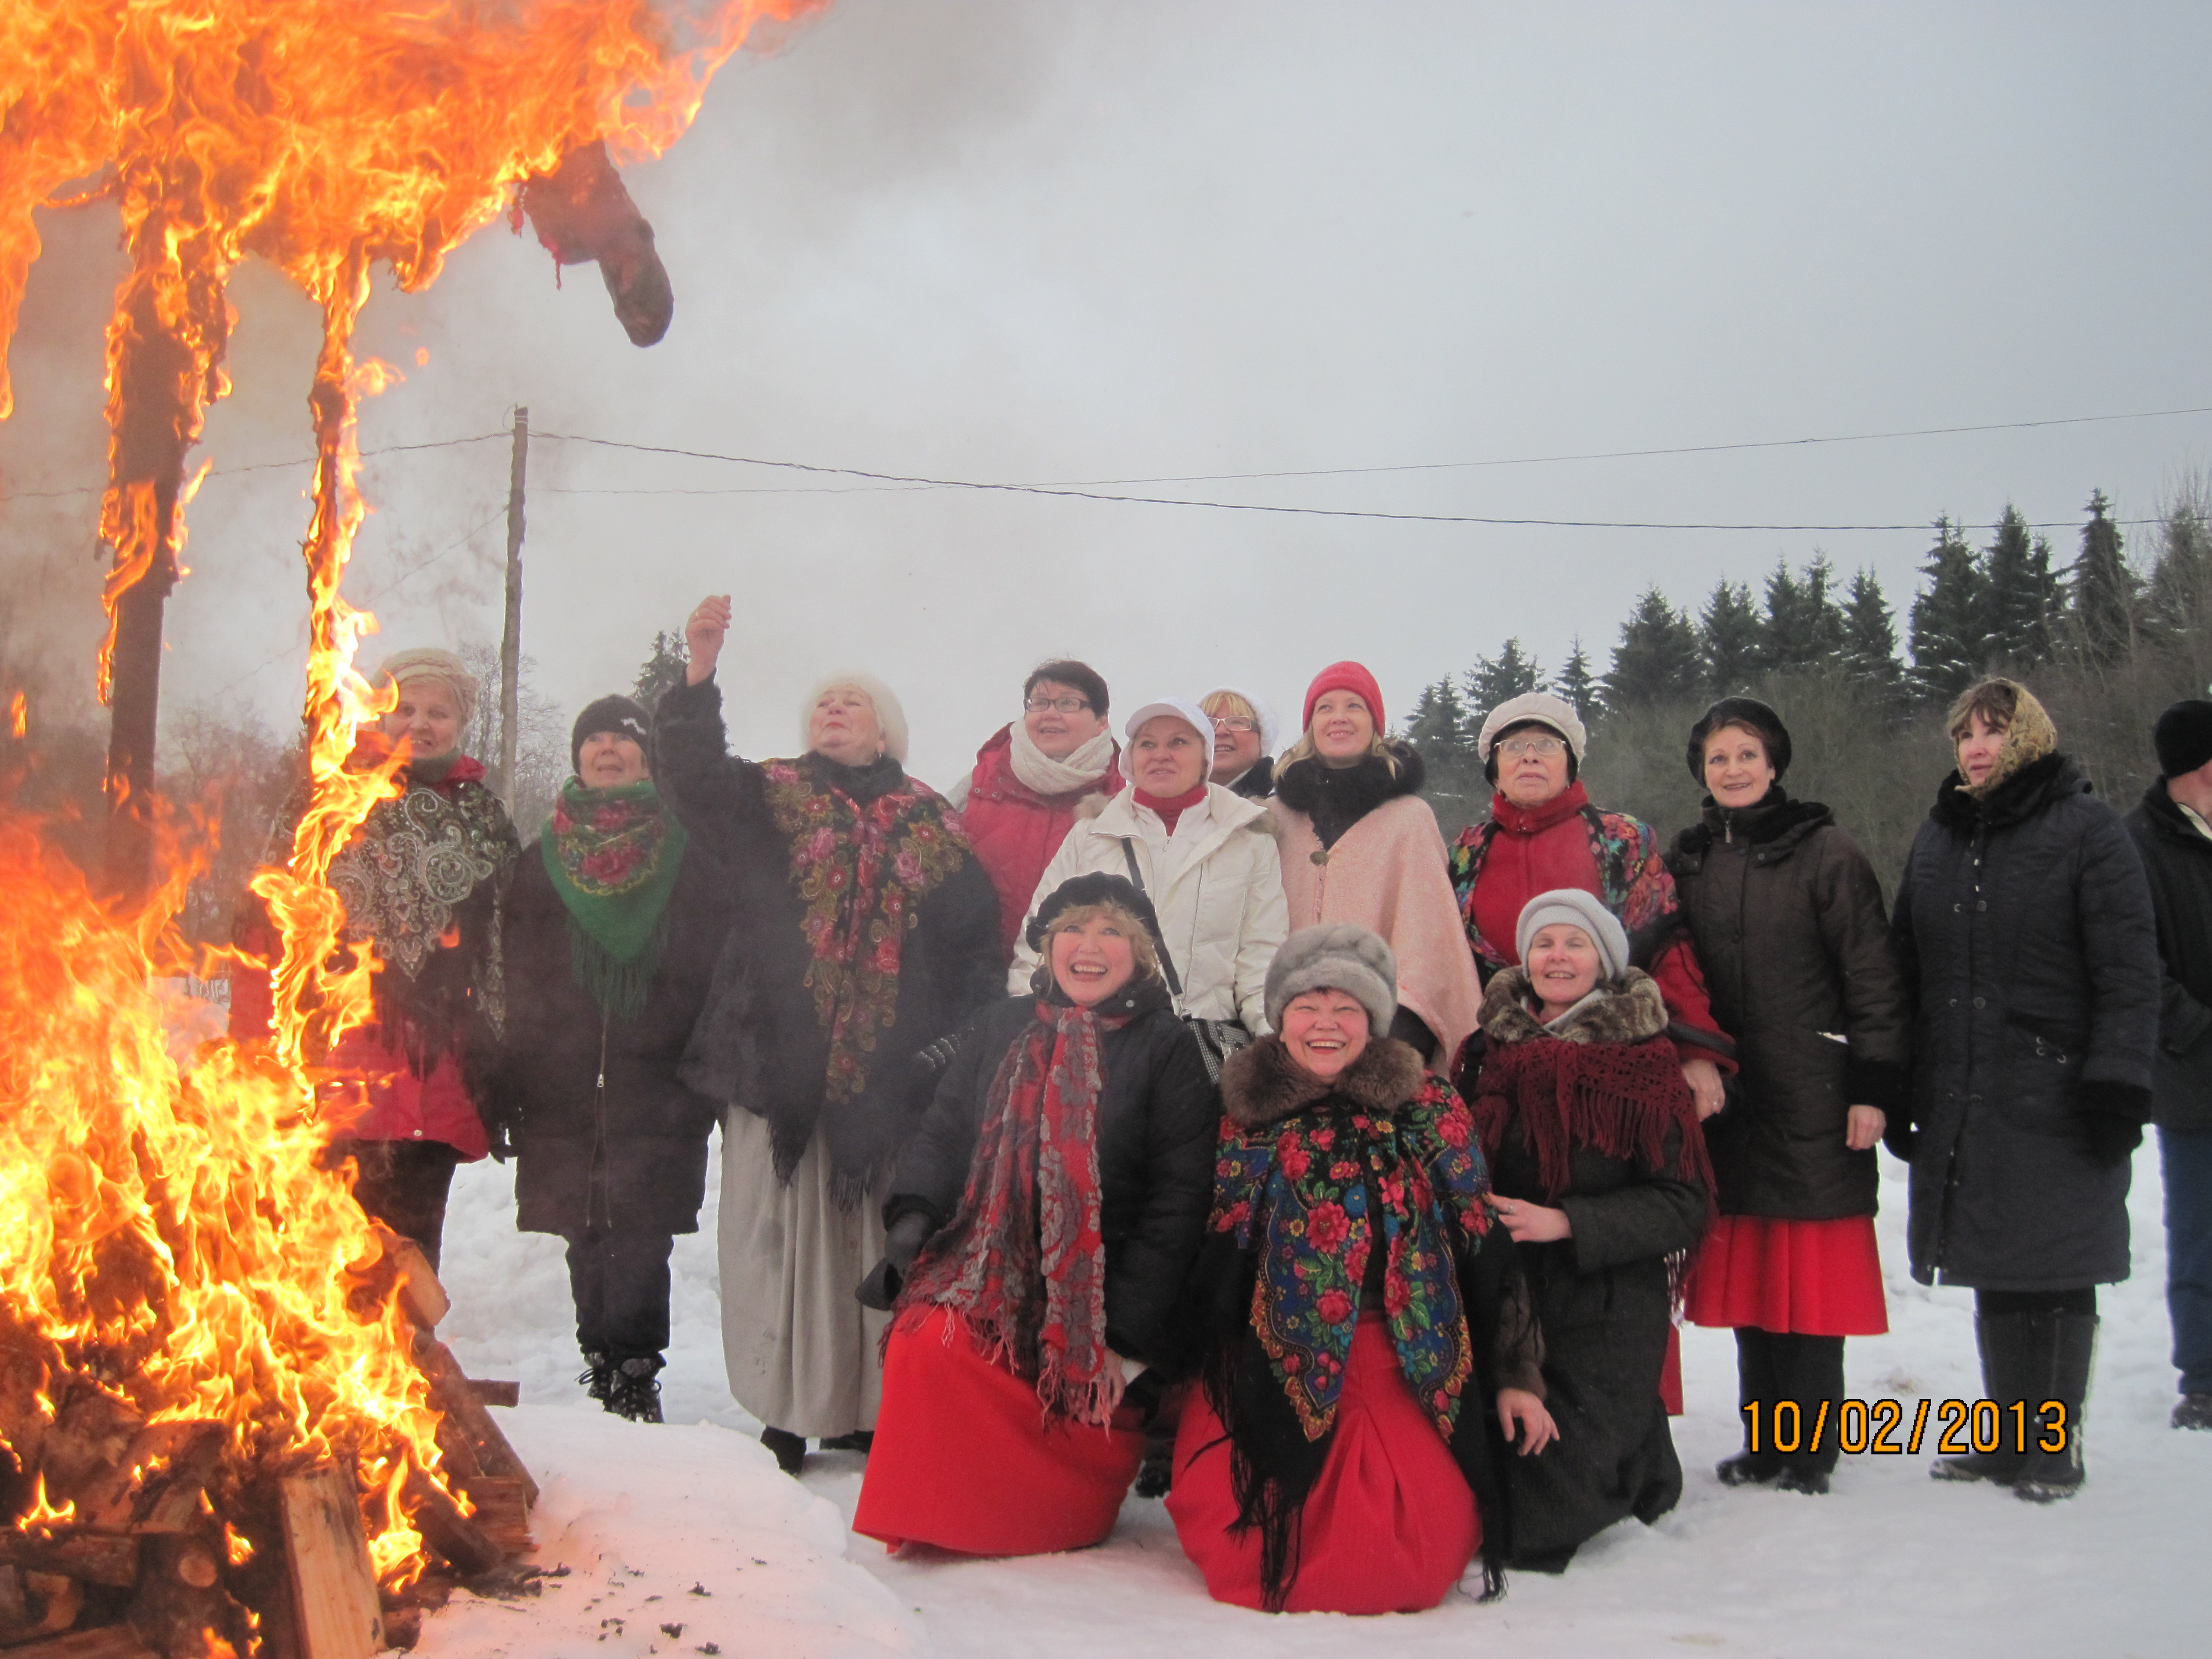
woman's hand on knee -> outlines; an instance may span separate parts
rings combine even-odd
[[[1496,1396],[1498,1414],[1504,1436],[1509,1443],[1517,1443],[1522,1455],[1534,1455],[1560,1437],[1557,1425],[1541,1398],[1527,1390],[1511,1387],[1499,1389]]]

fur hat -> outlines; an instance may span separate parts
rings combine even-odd
[[[1965,793],[1984,799],[2021,769],[2057,750],[2057,732],[2045,707],[2023,684],[1995,676],[1967,688],[1952,704],[1946,726],[1954,746],[1971,731],[1972,718],[1978,713],[1990,725],[2003,724],[2004,736],[1996,763],[1979,786],[1965,785]]]
[[[2171,779],[2198,770],[2212,760],[2212,702],[2201,699],[2186,699],[2172,703],[2160,715],[2154,728],[2154,742],[2162,776]]]
[[[1068,878],[1046,896],[1025,926],[1024,937],[1030,950],[1042,952],[1054,922],[1069,909],[1103,903],[1127,911],[1141,923],[1158,947],[1161,933],[1155,908],[1147,895],[1122,876],[1103,872],[1088,872]]]
[[[1595,896],[1580,889],[1559,889],[1530,898],[1521,913],[1516,929],[1516,953],[1525,965],[1533,937],[1545,927],[1565,924],[1580,928],[1591,940],[1601,957],[1601,981],[1617,980],[1630,966],[1630,946],[1624,927]]]
[[[1358,1000],[1367,1012],[1371,1036],[1385,1036],[1396,1012],[1396,961],[1389,945],[1380,936],[1355,924],[1338,923],[1308,927],[1291,934],[1279,949],[1264,982],[1264,1009],[1270,1027],[1279,1029],[1285,1006],[1301,993],[1326,988],[1340,991]]]
[[[800,753],[806,752],[811,747],[811,720],[816,705],[824,693],[835,688],[848,687],[861,691],[872,703],[884,740],[886,754],[903,766],[908,751],[908,730],[901,703],[890,688],[874,676],[854,670],[825,676],[813,684],[799,707]]]
[[[1323,695],[1331,690],[1348,690],[1358,696],[1366,706],[1378,737],[1387,730],[1386,714],[1377,681],[1364,665],[1351,659],[1333,664],[1321,672],[1309,686],[1303,706],[1302,731],[1311,732],[1316,704]]]
[[[454,653],[434,647],[417,647],[392,653],[379,667],[374,680],[379,684],[403,685],[411,680],[431,679],[447,686],[457,705],[460,726],[465,730],[471,721],[479,700],[480,688],[477,681]]]
[[[585,707],[572,726],[570,750],[572,769],[580,776],[580,750],[586,738],[601,732],[614,732],[635,741],[641,749],[650,750],[651,720],[642,706],[629,696],[617,694],[602,697]]]
[[[1478,739],[1478,759],[1488,767],[1496,738],[1512,726],[1529,723],[1543,724],[1555,732],[1566,742],[1577,770],[1586,757],[1588,731],[1570,704],[1562,699],[1545,692],[1530,692],[1508,700],[1490,711],[1482,723]]]
[[[1713,702],[1692,728],[1688,740],[1687,762],[1694,781],[1705,785],[1705,749],[1714,732],[1732,726],[1747,728],[1760,738],[1778,783],[1787,771],[1791,759],[1790,736],[1778,713],[1766,702],[1747,696],[1731,696]]]

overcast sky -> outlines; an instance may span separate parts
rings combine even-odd
[[[2203,114],[2212,9],[2199,5],[1660,5],[840,0],[778,52],[732,62],[684,142],[625,176],[656,228],[678,293],[675,326],[657,348],[629,346],[591,268],[554,273],[534,239],[480,232],[427,295],[378,293],[359,339],[408,374],[364,412],[364,447],[494,432],[525,404],[538,430],[934,478],[1046,483],[1482,462],[2211,405],[2212,137]],[[1878,570],[1903,617],[1928,532],[1644,531],[1401,523],[929,489],[540,441],[531,455],[525,642],[542,689],[568,708],[630,681],[651,638],[708,591],[734,591],[739,618],[721,675],[745,752],[790,753],[804,685],[841,665],[872,669],[905,698],[918,775],[944,786],[1012,709],[1027,666],[1065,653],[1099,666],[1122,703],[1236,681],[1291,708],[1322,664],[1364,659],[1400,716],[1422,684],[1517,635],[1552,668],[1579,633],[1601,668],[1635,593],[1654,580],[1680,603],[1814,552]],[[1775,450],[1134,487],[1120,493],[1481,517],[1923,526],[1944,512],[1981,527],[2014,501],[2070,556],[2093,487],[2139,518],[2212,453],[2212,415]],[[21,494],[100,482],[100,357],[114,228],[96,213],[52,216],[14,358],[19,410],[0,435],[0,525],[16,629],[34,592],[58,641],[97,617],[88,499]],[[191,574],[169,608],[167,702],[222,698],[287,720],[299,696],[305,468],[212,477],[191,511]],[[368,652],[496,635],[507,450],[495,442],[376,459],[352,588],[386,618]],[[204,452],[218,468],[304,456],[315,317],[278,277],[249,268],[236,281],[235,396],[210,419]]]

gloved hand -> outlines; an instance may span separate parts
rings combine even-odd
[[[2093,1157],[2109,1168],[2127,1162],[2143,1139],[2143,1126],[2149,1115],[2151,1101],[2148,1090],[2136,1085],[2108,1080],[2085,1081],[2076,1085],[2075,1105],[2082,1116]]]
[[[893,1224],[887,1233],[884,1255],[856,1289],[856,1297],[864,1306],[878,1311],[890,1310],[914,1263],[933,1229],[927,1216],[910,1211]]]
[[[1883,1144],[1894,1157],[1907,1163],[1911,1161],[1917,1138],[1917,1131],[1910,1118],[1909,1109],[1901,1109],[1888,1114],[1881,1138]]]

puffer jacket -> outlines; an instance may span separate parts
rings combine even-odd
[[[1727,1110],[1705,1123],[1722,1212],[1814,1221],[1875,1213],[1878,1178],[1876,1153],[1849,1150],[1844,1140],[1848,1107],[1867,1103],[1893,1115],[1902,1109],[1911,1021],[1878,880],[1866,857],[1824,805],[1789,799],[1778,787],[1757,806],[1729,811],[1707,799],[1702,822],[1680,835],[1668,862],[1718,1022],[1735,1036],[1741,1071]]]
[[[2129,1275],[2128,1161],[2100,1159],[2092,1139],[2091,1115],[2147,1116],[2159,1013],[2160,972],[2150,893],[2136,848],[2120,819],[2067,757],[2053,753],[2027,764],[1978,800],[1952,775],[1912,844],[1892,922],[1916,1011],[1909,1237],[1912,1273],[1918,1280],[2011,1291],[2076,1289]]]
[[[1040,876],[1064,842],[1085,804],[1096,804],[1123,789],[1117,751],[1103,775],[1090,787],[1048,797],[1031,788],[1015,774],[1012,758],[1012,727],[1003,727],[980,749],[958,805],[959,819],[976,859],[988,874],[999,896],[1002,942],[1010,952],[1018,940],[1025,910]]]
[[[1176,1011],[1188,1018],[1239,1021],[1254,1034],[1265,1032],[1264,988],[1267,972],[1289,930],[1280,860],[1267,808],[1209,783],[1203,801],[1181,813],[1172,837],[1156,812],[1138,804],[1134,789],[1124,789],[1092,817],[1079,820],[1043,873],[1024,912],[1024,920],[1066,880],[1080,874],[1103,872],[1127,877],[1133,855],[1141,886],[1153,904],[1182,988]],[[1006,986],[1017,996],[1029,991],[1039,959],[1024,938],[1017,946]]]
[[[2160,778],[2125,820],[2144,863],[2151,890],[2163,970],[2159,1049],[2154,1073],[2152,1114],[2162,1128],[2197,1133],[2212,1131],[2212,842],[2188,821]]]

